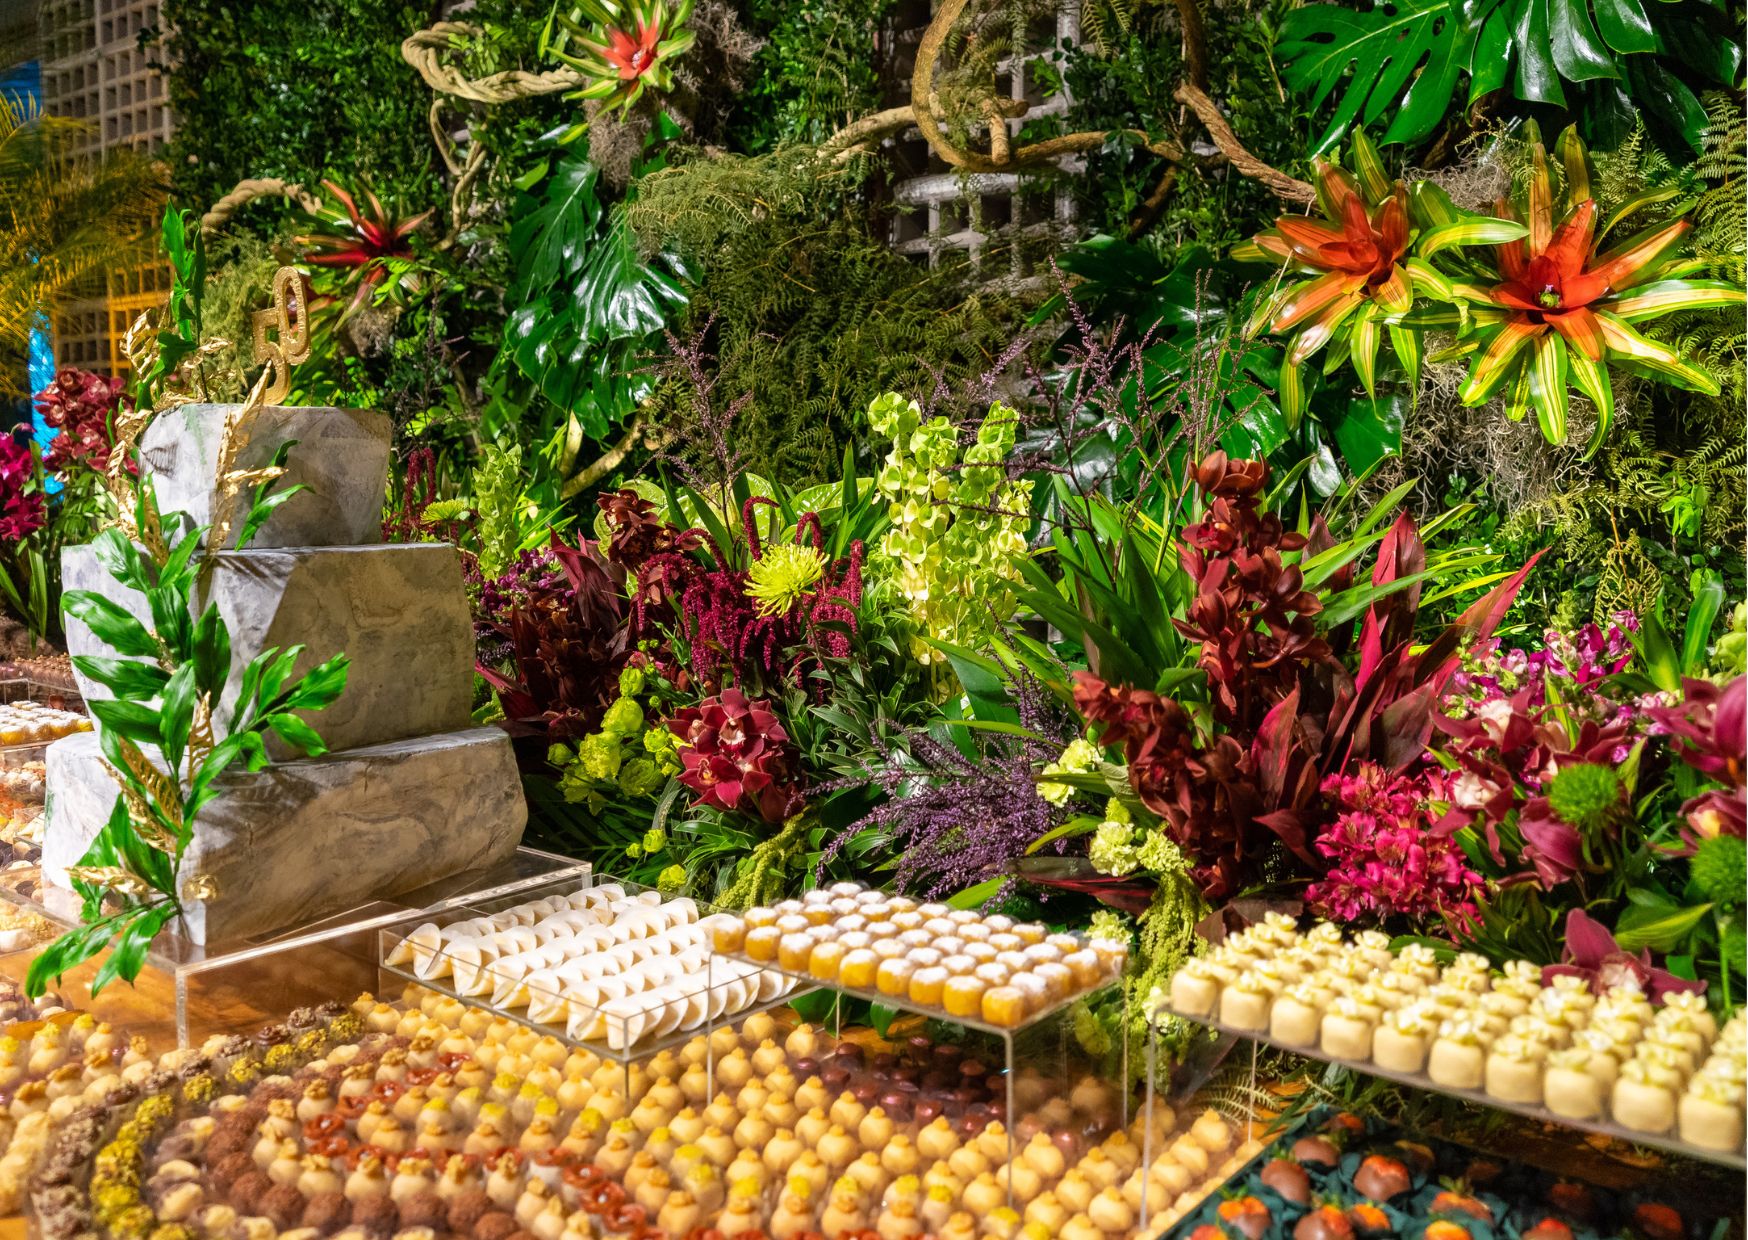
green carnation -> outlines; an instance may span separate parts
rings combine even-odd
[[[618,778],[619,788],[627,795],[633,797],[647,797],[659,790],[665,781],[665,776],[649,758],[633,758],[626,761],[621,768]]]
[[[1625,803],[1625,788],[1618,774],[1611,767],[1590,763],[1576,763],[1560,768],[1548,786],[1548,803],[1561,820],[1590,834],[1599,833],[1609,826]]]
[[[1097,871],[1116,877],[1122,877],[1135,870],[1140,861],[1133,843],[1134,831],[1131,825],[1113,822],[1103,822],[1097,828],[1089,848],[1089,859]]]
[[[603,716],[602,725],[604,731],[617,736],[626,737],[635,735],[644,727],[645,717],[642,708],[633,698],[622,696],[609,707]]]
[[[684,886],[687,880],[686,870],[681,866],[676,864],[667,867],[659,873],[657,880],[657,885],[663,892],[670,892],[678,890]]]
[[[619,736],[602,733],[596,733],[585,737],[578,749],[578,761],[584,773],[593,780],[604,782],[613,780],[617,777],[623,758]]]
[[[1727,834],[1700,840],[1691,862],[1691,876],[1708,901],[1724,909],[1733,909],[1742,906],[1748,882],[1748,847],[1742,839]]]
[[[636,666],[627,666],[622,669],[619,678],[619,691],[622,697],[634,697],[642,693],[647,679],[646,673],[643,668]]]

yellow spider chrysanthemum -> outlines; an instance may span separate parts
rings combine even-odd
[[[825,555],[816,548],[802,544],[776,544],[765,548],[761,558],[754,560],[749,569],[746,595],[754,601],[760,616],[770,617],[787,613],[823,578],[826,566]]]

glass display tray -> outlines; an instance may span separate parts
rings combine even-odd
[[[1070,994],[1028,1014],[1024,1020],[1013,1026],[998,1025],[976,1018],[951,1014],[941,1007],[916,1003],[903,996],[889,995],[874,988],[850,987],[836,981],[825,981],[808,971],[787,968],[775,962],[754,961],[743,952],[717,952],[721,958],[784,974],[813,988],[830,990],[842,995],[897,1010],[916,1014],[968,1029],[1003,1037],[1015,1036],[1051,1020],[1077,1003],[1102,995],[1122,979],[1114,974],[1097,986]]]
[[[91,1001],[84,991],[101,957],[69,973],[57,990],[79,998],[75,1006],[147,1036],[149,1042],[184,1047],[197,1044],[210,1034],[248,1031],[299,1006],[352,997],[378,986],[377,930],[412,915],[433,916],[475,900],[514,896],[555,878],[588,875],[588,864],[523,846],[497,866],[466,871],[391,898],[375,900],[269,935],[198,945],[169,929],[152,942],[136,985],[112,984]],[[80,898],[75,892],[43,883],[35,866],[0,872],[0,898],[65,930],[80,925]]]
[[[1705,1149],[1686,1143],[1673,1136],[1644,1133],[1604,1120],[1580,1120],[1561,1116],[1539,1104],[1512,1103],[1493,1097],[1483,1090],[1454,1088],[1435,1083],[1423,1074],[1392,1071],[1369,1061],[1339,1059],[1323,1054],[1320,1049],[1296,1046],[1273,1039],[1266,1034],[1227,1025],[1214,1018],[1189,1016],[1162,1005],[1150,1023],[1150,1056],[1157,1037],[1157,1019],[1170,1015],[1207,1027],[1220,1033],[1308,1059],[1348,1069],[1428,1092],[1436,1093],[1495,1110],[1513,1113],[1539,1122],[1593,1133],[1630,1143],[1646,1146],[1739,1170],[1748,1169],[1748,1159],[1740,1152],[1731,1153]]]
[[[501,1006],[493,1002],[492,990],[467,992],[456,985],[452,969],[457,961],[441,949],[430,953],[430,959],[448,964],[451,972],[442,977],[423,976],[415,966],[388,963],[406,935],[418,926],[433,921],[458,921],[499,912],[514,905],[612,883],[634,896],[654,889],[612,876],[586,873],[553,876],[551,880],[509,895],[482,893],[478,898],[455,902],[438,911],[441,916],[399,918],[378,931],[382,975],[447,995],[473,1007],[493,1013],[575,1048],[627,1065],[681,1045],[724,1024],[738,1023],[754,1013],[783,1007],[812,986],[783,985],[749,1003],[728,1009],[736,985],[748,979],[726,977],[711,957],[702,972],[694,975],[696,985],[686,984],[672,1000],[683,1005],[682,1019],[677,1025],[648,1034],[651,1008],[627,1016],[585,1003],[554,988],[532,986],[528,1005]],[[534,1009],[548,1010],[558,1001],[565,1003],[567,1020],[557,1025],[535,1017]],[[501,977],[491,964],[460,961],[464,968],[495,984]],[[719,911],[695,900],[700,920]],[[761,972],[791,982],[781,971],[761,968]],[[578,1022],[591,1029],[585,1034],[571,1031]]]

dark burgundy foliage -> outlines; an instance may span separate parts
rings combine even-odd
[[[563,586],[555,589],[549,578],[509,613],[508,620],[492,627],[508,644],[515,670],[513,678],[484,662],[477,663],[478,673],[498,691],[512,735],[544,734],[555,738],[580,737],[598,729],[603,712],[618,696],[618,676],[631,650],[630,610],[620,573],[587,540],[578,548],[566,546],[555,533],[548,550],[562,574]]]
[[[1389,772],[1401,771],[1422,755],[1464,638],[1490,635],[1515,597],[1529,566],[1500,584],[1418,652],[1413,645],[1420,593],[1416,584],[1382,595],[1368,609],[1354,643],[1349,632],[1320,633],[1315,619],[1324,605],[1283,553],[1314,555],[1334,544],[1320,518],[1305,536],[1285,529],[1279,517],[1261,508],[1268,476],[1264,463],[1232,460],[1215,451],[1198,466],[1195,480],[1210,504],[1202,520],[1184,529],[1181,563],[1198,588],[1180,631],[1201,643],[1198,661],[1207,676],[1216,733],[1201,737],[1184,707],[1145,689],[1110,684],[1087,672],[1076,673],[1075,703],[1106,744],[1123,746],[1133,788],[1191,858],[1194,876],[1209,899],[1224,899],[1260,877],[1262,861],[1283,844],[1290,864],[1314,874],[1323,866],[1311,844],[1332,815],[1318,791],[1325,780],[1368,760]],[[1424,571],[1425,549],[1412,522],[1404,513],[1381,542],[1371,581],[1381,588]],[[1346,569],[1320,586],[1332,595],[1352,585]],[[1355,671],[1336,656],[1352,644]]]

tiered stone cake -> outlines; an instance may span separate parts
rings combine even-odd
[[[238,454],[238,468],[264,465],[281,442],[294,441],[282,484],[308,487],[276,510],[246,551],[220,551],[207,588],[229,627],[233,667],[218,717],[228,718],[243,667],[265,648],[304,645],[294,676],[339,652],[351,657],[347,688],[336,703],[307,717],[332,751],[316,759],[296,757],[270,739],[276,765],[257,775],[236,767],[224,778],[225,790],[198,818],[182,872],[210,876],[217,895],[188,907],[184,931],[195,943],[216,943],[280,930],[501,860],[519,845],[527,814],[509,738],[498,729],[471,726],[472,638],[457,549],[448,544],[381,544],[379,535],[392,431],[387,416],[337,408],[274,408],[258,413]],[[208,525],[215,509],[218,440],[227,407],[189,404],[160,415],[142,438],[141,456],[163,510]],[[45,879],[61,885],[109,814],[117,792],[94,734],[82,734],[51,745],[47,758],[48,824],[43,857]],[[150,622],[144,598],[115,581],[84,545],[63,551],[64,587],[98,591]],[[82,624],[68,618],[69,652],[110,655]],[[104,687],[79,677],[87,698],[108,696]]]

